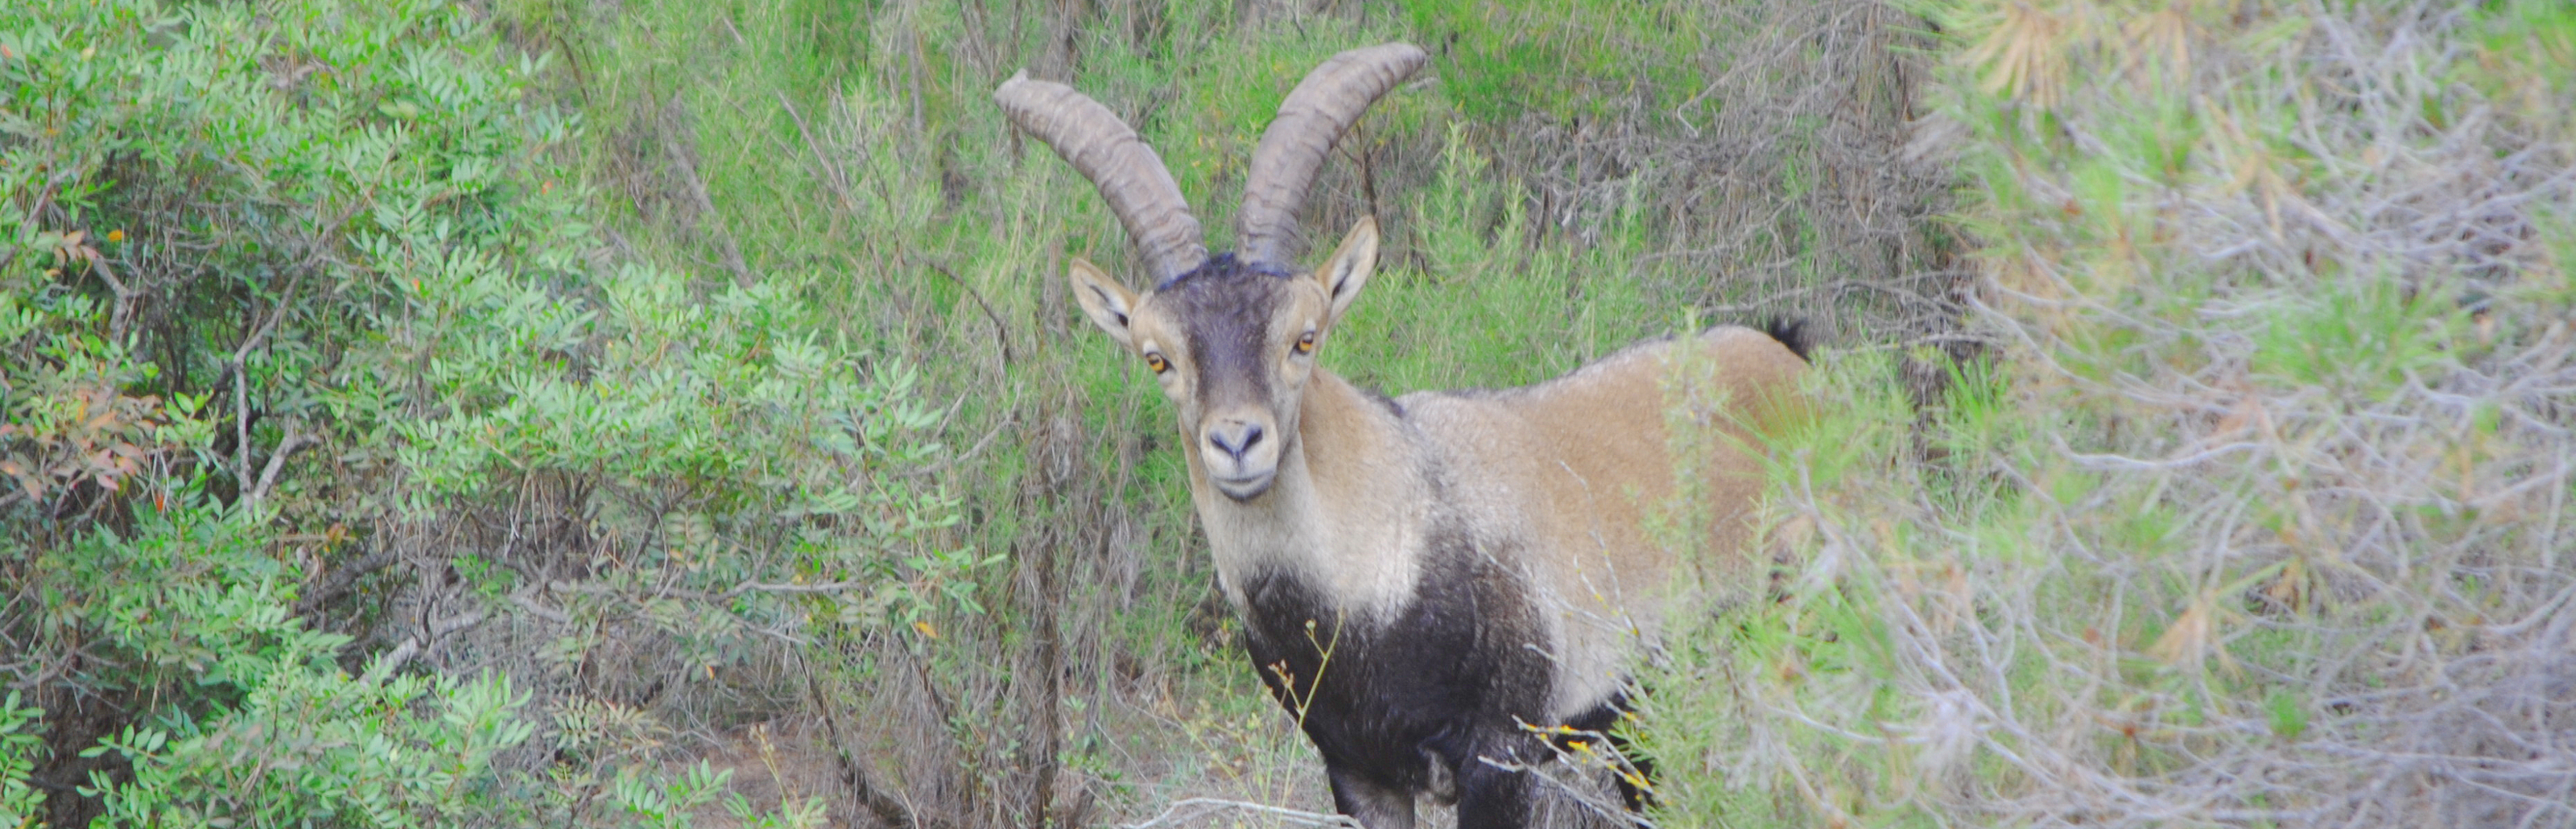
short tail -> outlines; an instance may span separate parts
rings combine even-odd
[[[1810,352],[1814,344],[1813,336],[1805,320],[1788,318],[1771,318],[1763,322],[1758,328],[1786,347],[1802,360],[1811,362]]]

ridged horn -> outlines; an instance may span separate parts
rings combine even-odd
[[[1287,96],[1256,149],[1248,169],[1243,206],[1238,217],[1239,258],[1260,265],[1287,266],[1288,247],[1294,235],[1296,215],[1316,173],[1333,144],[1374,101],[1419,69],[1428,60],[1425,51],[1410,44],[1398,42],[1342,52],[1317,67]]]
[[[1014,124],[1048,144],[1096,187],[1142,251],[1155,284],[1194,269],[1207,260],[1201,228],[1162,160],[1134,131],[1105,106],[1065,85],[1029,79],[1023,70],[996,89],[993,97]]]

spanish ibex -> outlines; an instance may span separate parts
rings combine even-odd
[[[1331,145],[1373,101],[1424,63],[1425,52],[1400,42],[1342,53],[1313,70],[1286,99],[1248,164],[1236,254],[1207,255],[1199,225],[1160,158],[1108,109],[1064,85],[1013,77],[994,96],[1011,119],[1091,179],[1140,248],[1155,286],[1140,295],[1079,258],[1069,265],[1074,296],[1091,321],[1143,360],[1177,410],[1194,504],[1210,540],[1222,590],[1242,618],[1255,669],[1320,750],[1338,809],[1374,829],[1411,828],[1418,794],[1456,797],[1460,827],[1518,827],[1534,821],[1531,772],[1549,731],[1606,729],[1624,708],[1627,669],[1699,568],[1677,551],[1700,548],[1738,559],[1761,472],[1748,441],[1791,400],[1805,361],[1793,328],[1728,328],[1632,347],[1551,382],[1505,391],[1423,392],[1388,400],[1317,367],[1317,356],[1376,267],[1377,224],[1362,218],[1322,267],[1300,276],[1288,263],[1297,208]],[[1697,443],[1667,432],[1668,402],[1692,377],[1730,407]],[[1704,523],[1676,534],[1673,503],[1697,497]]]

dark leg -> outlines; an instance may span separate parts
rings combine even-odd
[[[1647,807],[1655,805],[1651,791],[1645,787],[1634,784],[1626,774],[1622,773],[1615,776],[1616,786],[1627,809],[1631,812],[1643,812]],[[1652,786],[1655,776],[1655,769],[1651,759],[1630,754],[1626,751],[1627,741],[1613,736],[1611,743],[1622,749],[1621,754],[1638,778],[1645,781],[1647,786]]]
[[[1457,809],[1457,829],[1524,829],[1530,822],[1531,782],[1526,772],[1501,768],[1486,760],[1516,766],[1531,763],[1537,757],[1533,751],[1521,750],[1520,740],[1513,740],[1463,760],[1457,771],[1459,798]]]
[[[1356,819],[1369,829],[1412,829],[1415,825],[1415,797],[1413,793],[1373,782],[1342,769],[1328,767],[1327,771],[1337,810]]]
[[[1568,720],[1567,725],[1580,733],[1553,738],[1551,742],[1559,752],[1571,752],[1576,742],[1602,740],[1615,750],[1624,767],[1613,767],[1611,779],[1629,812],[1640,812],[1654,804],[1650,787],[1654,778],[1654,768],[1651,760],[1635,754],[1630,741],[1617,730],[1620,718],[1632,709],[1628,693],[1620,692],[1587,713]],[[1642,786],[1631,782],[1630,772],[1645,782]]]

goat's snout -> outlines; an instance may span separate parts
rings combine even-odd
[[[1252,418],[1231,417],[1214,420],[1201,433],[1206,450],[1201,453],[1209,482],[1230,498],[1241,501],[1257,497],[1267,490],[1276,475],[1279,457],[1278,441],[1273,438],[1271,426]]]
[[[1219,452],[1239,460],[1262,441],[1265,431],[1260,424],[1232,421],[1208,430],[1207,437],[1209,444]]]

